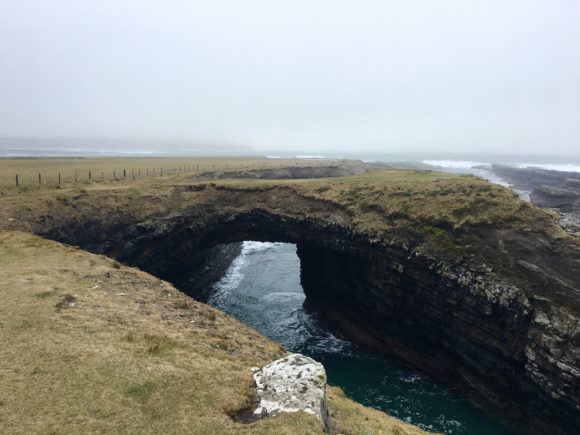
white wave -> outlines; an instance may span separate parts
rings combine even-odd
[[[318,352],[332,353],[339,354],[337,353],[345,354],[352,348],[352,344],[350,342],[343,340],[328,332],[319,331],[315,333],[317,338],[308,344],[310,350],[314,350]],[[312,337],[314,336],[312,332],[308,333]]]
[[[580,164],[576,163],[522,163],[518,162],[508,163],[507,162],[503,164],[519,168],[537,168],[549,170],[572,172],[580,172]],[[423,160],[422,163],[425,164],[450,169],[462,169],[467,170],[480,165],[489,166],[491,163],[487,163],[475,161],[451,160]]]
[[[576,172],[580,173],[580,164],[553,164],[531,163],[517,163],[511,165],[520,168],[538,168],[542,169],[559,171],[572,172]]]
[[[264,251],[281,244],[281,243],[266,242],[254,241],[243,241],[241,255],[247,255],[251,254],[255,252]]]
[[[402,381],[406,383],[415,383],[422,380],[424,378],[423,377],[417,374],[404,374],[406,375],[402,375],[399,379]]]
[[[262,242],[256,241],[244,241],[242,245],[242,249],[240,254],[231,264],[223,277],[214,287],[219,291],[214,295],[213,299],[218,300],[224,297],[232,290],[239,286],[245,275],[242,270],[246,264],[247,256],[257,252],[269,249],[281,243]]]
[[[297,154],[296,159],[326,159],[326,157],[321,155],[298,155]]]
[[[223,277],[216,285],[216,287],[219,293],[215,295],[215,298],[218,299],[228,293],[239,286],[241,282],[244,277],[242,270],[246,262],[245,256],[242,254],[237,257],[231,264]]]
[[[482,162],[472,161],[450,160],[423,160],[422,163],[433,166],[452,169],[470,169],[475,166],[482,165],[489,165]]]
[[[490,167],[490,170],[476,169],[471,169],[471,173],[479,177],[492,183],[500,185],[504,187],[511,188],[508,182],[502,178],[497,176],[492,172]]]
[[[454,428],[458,430],[459,429],[464,425],[462,423],[458,421],[453,419],[449,419],[444,415],[439,415],[434,421],[446,428],[446,433],[453,434],[454,432]]]
[[[313,348],[323,352],[339,354],[340,353],[344,353],[346,348],[351,344],[346,341],[338,339],[337,337],[331,335],[323,338],[318,338],[317,343],[313,346]]]
[[[267,294],[263,299],[268,302],[282,302],[296,300],[300,300],[304,301],[305,297],[304,293],[296,292],[274,292]]]
[[[270,156],[264,156],[268,159],[280,159],[284,157],[279,156],[272,156],[268,155]]]

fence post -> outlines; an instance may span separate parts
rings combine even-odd
[[[18,174],[15,175],[16,187],[19,187],[19,178]]]
[[[41,184],[41,175],[39,172],[38,177],[38,182],[40,186]]]
[[[101,171],[101,179],[104,180],[104,171]]]
[[[126,178],[126,169],[123,169],[123,177]]]
[[[60,186],[61,182],[61,174],[59,171],[58,176],[58,183]]]
[[[88,173],[88,178],[90,182],[92,179],[92,175],[90,170]]]
[[[79,182],[78,181],[78,174],[75,170],[75,183]]]

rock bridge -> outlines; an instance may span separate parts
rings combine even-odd
[[[550,281],[541,281],[533,270],[539,258],[551,256],[542,267],[547,270],[568,254],[557,242],[546,238],[495,229],[473,228],[455,234],[458,243],[476,244],[490,264],[475,264],[463,258],[430,254],[422,249],[421,241],[407,238],[405,242],[375,234],[360,232],[352,222],[353,216],[333,202],[309,198],[289,187],[234,189],[218,185],[202,185],[159,187],[155,192],[141,195],[100,191],[87,192],[54,200],[43,212],[30,214],[23,210],[13,225],[44,236],[112,257],[174,283],[191,294],[202,297],[208,281],[203,279],[203,269],[210,265],[217,270],[228,265],[232,258],[223,245],[249,240],[296,243],[301,265],[301,280],[308,306],[340,334],[416,368],[437,380],[458,388],[467,399],[522,433],[577,433],[580,429],[580,399],[577,393],[580,385],[580,324],[574,310],[555,302],[538,289]],[[522,262],[520,280],[510,280],[494,273],[493,255],[506,245],[511,260]]]

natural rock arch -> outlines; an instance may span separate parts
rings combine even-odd
[[[434,377],[459,388],[470,401],[485,408],[500,419],[523,431],[560,433],[573,432],[580,426],[576,368],[553,356],[570,352],[569,341],[578,340],[576,318],[539,297],[532,300],[513,283],[496,280],[485,272],[428,255],[412,246],[357,232],[345,210],[329,202],[302,197],[291,189],[280,188],[239,191],[217,188],[201,200],[189,201],[182,193],[198,189],[194,186],[174,192],[145,214],[134,211],[144,206],[143,199],[135,198],[124,204],[111,206],[87,195],[75,198],[84,213],[67,216],[66,208],[53,208],[51,217],[41,216],[31,230],[48,237],[80,246],[91,251],[105,254],[176,283],[187,273],[199,267],[208,256],[217,256],[216,246],[246,240],[296,242],[301,265],[301,280],[309,304],[332,326],[354,340],[387,354],[392,355]],[[469,237],[490,238],[494,231],[485,229],[481,237],[475,228]]]

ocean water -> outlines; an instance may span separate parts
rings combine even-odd
[[[327,371],[329,383],[340,386],[349,397],[363,404],[383,411],[427,430],[452,434],[487,435],[502,435],[511,433],[481,411],[471,406],[452,389],[436,384],[424,375],[400,366],[394,362],[338,338],[331,333],[310,314],[303,309],[304,295],[299,278],[300,265],[295,245],[283,243],[271,243],[247,241],[243,245],[242,252],[234,261],[222,279],[216,284],[208,303],[240,320],[291,351],[306,354],[323,363]]]
[[[512,161],[507,160],[502,163],[519,168],[536,168],[550,170],[572,172],[580,172],[580,163],[547,163]],[[430,160],[426,159],[421,161],[421,163],[443,168],[446,169],[463,170],[468,171],[472,170],[477,166],[486,166],[496,162],[481,162],[475,161],[453,160],[448,159],[440,160]]]

